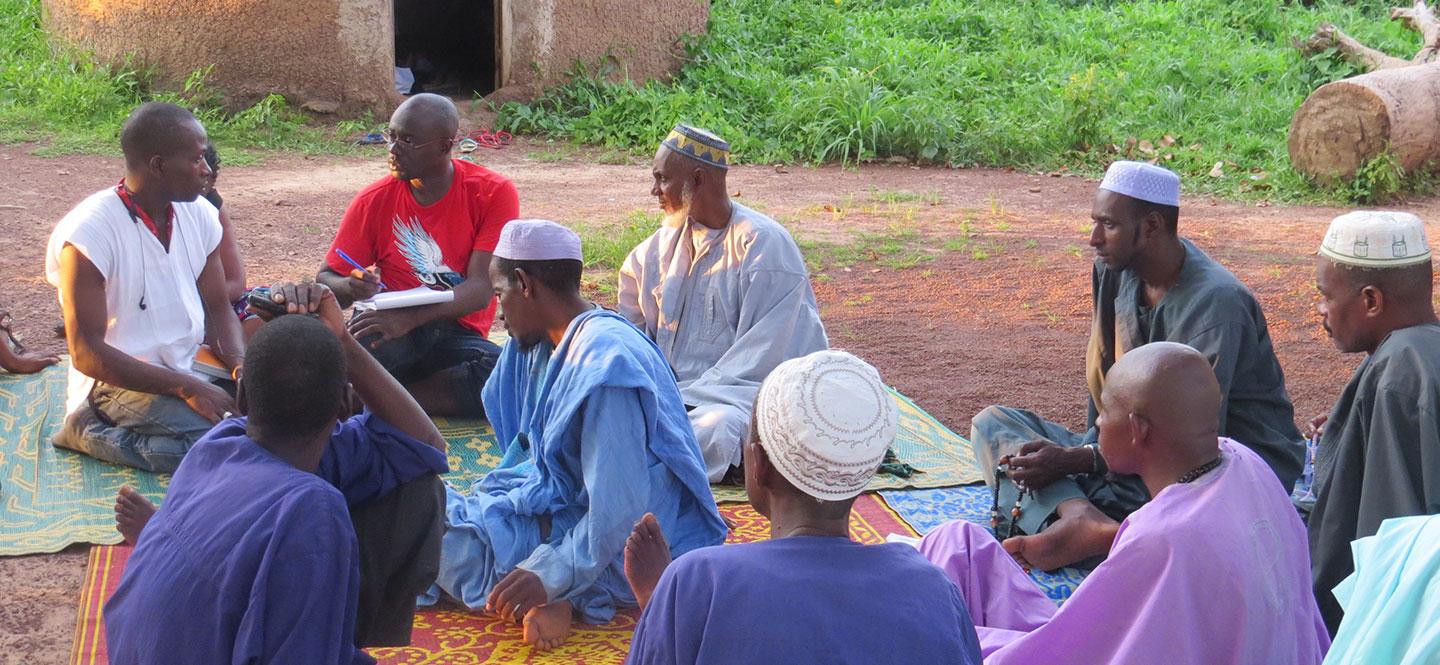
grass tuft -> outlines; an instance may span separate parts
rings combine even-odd
[[[739,163],[854,162],[894,158],[933,164],[1007,166],[1048,171],[1062,167],[1093,176],[1115,158],[1154,160],[1185,175],[1186,190],[1253,199],[1293,200],[1351,196],[1347,191],[1319,191],[1290,168],[1285,144],[1291,114],[1315,87],[1356,72],[1330,53],[1304,58],[1291,44],[1331,21],[1367,44],[1407,58],[1419,47],[1416,36],[1387,18],[1389,4],[1318,0],[1313,7],[1273,0],[1064,0],[1016,0],[999,4],[956,0],[729,0],[712,4],[708,35],[687,44],[689,64],[671,83],[606,82],[607,71],[575,70],[576,79],[529,104],[508,103],[499,107],[499,124],[510,131],[552,136],[619,149],[649,149],[676,120],[707,126],[729,139]],[[1235,164],[1222,178],[1207,176],[1217,161]],[[1264,186],[1256,186],[1255,173],[1266,173]]]
[[[54,44],[42,29],[40,0],[0,0],[0,103],[0,142],[40,142],[37,152],[50,155],[80,153],[118,154],[118,136],[121,123],[135,106],[148,101],[170,101],[192,110],[221,150],[226,164],[238,164],[255,159],[244,151],[291,151],[310,154],[359,152],[348,139],[354,134],[375,129],[372,118],[326,123],[315,122],[278,95],[271,94],[245,109],[227,109],[221,105],[225,95],[209,82],[212,67],[191,72],[178,91],[162,86],[155,73],[134,59],[110,64],[78,51]]]

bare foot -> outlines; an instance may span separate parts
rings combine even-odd
[[[572,604],[567,601],[559,601],[536,607],[527,612],[523,619],[523,638],[526,643],[532,645],[538,652],[546,652],[559,647],[568,639],[572,625]]]
[[[624,552],[624,571],[640,608],[645,609],[662,574],[671,561],[668,545],[654,515],[647,512],[634,527],[632,533],[627,540]]]
[[[0,339],[0,368],[13,374],[33,374],[59,362],[60,358],[54,355],[44,356],[14,351],[4,339]]]
[[[1003,541],[1002,545],[1027,572],[1033,568],[1048,571],[1055,570],[1091,557],[1107,555],[1120,525],[1083,499],[1074,499],[1061,504],[1058,510],[1060,518],[1038,535],[1012,537]]]
[[[117,495],[114,509],[116,516],[116,527],[123,537],[126,544],[135,545],[143,529],[157,509],[156,505],[129,486],[123,486]]]

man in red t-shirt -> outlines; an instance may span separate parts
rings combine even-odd
[[[349,206],[316,280],[332,289],[343,306],[374,296],[380,290],[398,291],[421,287],[455,292],[453,302],[357,313],[349,324],[351,333],[402,383],[430,415],[483,417],[480,394],[501,349],[486,338],[493,321],[495,304],[487,267],[503,226],[519,214],[517,190],[509,179],[478,165],[449,157],[459,125],[458,111],[448,98],[428,93],[410,97],[395,110],[385,134],[389,149],[390,175],[363,189]],[[361,271],[347,262],[340,252],[369,269]]]

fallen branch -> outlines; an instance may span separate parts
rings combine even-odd
[[[1389,17],[1393,20],[1400,20],[1410,29],[1419,33],[1422,37],[1422,48],[1412,60],[1416,64],[1433,61],[1437,53],[1440,53],[1440,20],[1436,16],[1433,10],[1422,0],[1416,0],[1411,8],[1393,8]]]
[[[1328,23],[1320,25],[1310,38],[1296,45],[1303,54],[1311,55],[1333,49],[1346,61],[1367,72],[1383,69],[1411,66],[1413,62],[1386,54],[1378,50],[1366,46],[1343,32],[1333,25]]]

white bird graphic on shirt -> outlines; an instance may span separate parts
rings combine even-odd
[[[438,244],[425,230],[417,218],[412,218],[409,222],[405,222],[397,215],[392,226],[398,248],[409,264],[418,280],[428,287],[448,290],[464,281],[464,277],[445,263],[442,251]]]

